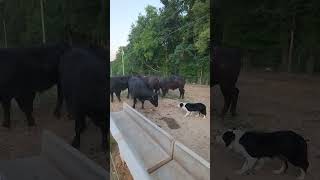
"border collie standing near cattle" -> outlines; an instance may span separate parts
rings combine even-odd
[[[299,168],[301,173],[298,179],[300,180],[304,179],[306,173],[309,165],[308,158],[308,150],[306,140],[301,136],[292,131],[284,131],[266,132],[244,131],[238,130],[232,129],[234,130],[229,130],[223,133],[221,137],[217,137],[217,142],[223,144],[227,147],[241,154],[247,159],[240,170],[236,171],[237,174],[243,174],[252,169],[259,160],[260,166],[257,165],[255,169],[260,169],[264,162],[264,158],[279,158],[282,162],[282,167],[278,170],[273,171],[276,175],[285,172],[288,167],[288,162],[295,166]]]
[[[186,117],[192,113],[193,112],[197,112],[198,114],[199,117],[201,113],[203,116],[203,118],[206,118],[206,106],[204,104],[200,103],[184,103],[180,102],[178,106],[184,110],[186,111],[186,113],[184,117]]]

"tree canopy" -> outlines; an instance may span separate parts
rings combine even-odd
[[[260,0],[241,1],[220,0],[220,6],[217,10],[220,14],[215,16],[214,22],[219,22],[221,26],[216,26],[222,32],[222,45],[226,46],[239,47],[246,51],[244,59],[245,67],[251,68],[266,67],[272,67],[276,70],[290,72],[303,72],[312,73],[316,71],[320,72],[320,61],[319,56],[320,38],[319,34],[320,30],[320,2],[316,0]],[[218,32],[212,37],[218,36]]]
[[[119,48],[116,58],[111,64],[111,69],[112,75],[122,75],[122,59],[121,48],[124,52],[123,58],[125,70],[125,74],[148,74],[166,76],[173,74],[178,74],[184,76],[188,81],[192,82],[209,83],[210,70],[209,65],[210,22],[209,9],[209,0],[161,0],[163,7],[158,9],[152,6],[145,7],[145,15],[139,15],[137,21],[132,25],[128,40],[128,45]]]

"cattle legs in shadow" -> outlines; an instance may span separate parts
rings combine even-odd
[[[11,126],[10,116],[11,104],[11,98],[4,98],[0,99],[2,100],[2,105],[4,113],[4,120],[2,125],[5,127],[10,128]]]
[[[57,87],[57,101],[56,106],[54,112],[54,116],[59,119],[61,116],[61,110],[63,103],[63,97],[62,92],[61,85],[58,84]]]
[[[85,118],[86,116],[81,113],[77,113],[75,121],[75,130],[76,134],[72,142],[72,146],[78,149],[80,148],[80,139],[81,133],[83,133],[85,131],[86,127],[86,123]],[[96,126],[100,128],[102,137],[102,150],[105,151],[107,150],[107,135],[108,137],[107,121],[106,117],[99,117],[96,115],[90,117]]]
[[[183,88],[179,88],[180,96],[178,97],[184,99],[184,94],[185,90]]]
[[[25,113],[27,120],[29,126],[33,126],[35,125],[35,121],[32,114],[33,112],[33,102],[35,97],[35,93],[30,93],[28,94],[24,94],[15,98],[15,99],[17,102],[20,109]],[[10,112],[11,106],[11,99],[13,98],[6,97],[2,97],[1,100],[2,105],[4,112],[4,121],[2,125],[5,127],[10,128],[11,126]]]
[[[239,93],[239,89],[236,87],[231,87],[233,88],[221,86],[221,90],[224,97],[224,106],[221,113],[221,118],[224,119],[225,114],[228,112],[229,108],[230,108],[230,113],[231,111],[232,116],[236,116],[236,109],[238,98]],[[230,107],[231,106],[231,109]]]

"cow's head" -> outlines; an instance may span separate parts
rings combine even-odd
[[[155,94],[153,96],[152,95],[150,99],[149,99],[152,104],[156,107],[158,107],[158,96],[159,95]]]

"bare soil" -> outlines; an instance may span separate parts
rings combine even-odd
[[[178,98],[179,96],[179,90],[173,91],[169,90],[169,94],[164,98],[159,98],[159,106],[155,107],[149,102],[145,101],[145,108],[141,110],[141,104],[138,100],[138,104],[136,105],[136,109],[143,114],[160,127],[166,131],[189,148],[202,157],[208,161],[210,161],[210,86],[195,85],[191,85],[189,84],[185,86],[185,99],[182,100]],[[207,108],[207,117],[204,119],[193,114],[185,118],[184,116],[186,113],[178,107],[178,106],[181,101],[186,102],[200,102],[205,104]],[[121,103],[115,97],[115,101],[110,105],[112,111],[120,111],[122,108],[122,102],[127,102],[131,106],[134,100],[126,98],[126,92],[123,92],[121,96]],[[125,179],[124,177],[119,179]]]
[[[4,128],[0,125],[0,160],[4,160],[28,157],[40,154],[41,148],[41,140],[42,130],[46,129],[51,131],[58,136],[63,139],[68,143],[71,143],[74,135],[74,120],[68,119],[66,113],[63,111],[63,117],[60,119],[55,118],[52,113],[54,109],[56,101],[56,89],[52,87],[52,89],[43,93],[38,95],[34,103],[34,115],[37,125],[34,127],[28,127],[25,116],[18,107],[14,100],[12,103],[11,118],[12,125],[11,129]],[[109,166],[107,158],[110,158],[102,151],[101,144],[101,137],[100,130],[92,123],[88,120],[88,127],[81,137],[81,146],[80,151],[88,157],[109,171]],[[3,111],[0,107],[0,123],[2,125],[3,117]]]
[[[212,134],[215,135],[228,128],[239,128],[259,130],[293,130],[311,141],[308,142],[309,154],[309,163],[310,161],[309,171],[305,179],[312,180],[320,179],[320,135],[319,131],[320,125],[320,77],[313,77],[302,75],[293,75],[277,73],[241,73],[238,85],[240,92],[238,104],[238,116],[234,118],[229,116],[223,121],[217,116],[223,106],[223,100],[219,87],[214,87],[211,92],[214,101],[213,126],[214,128]],[[211,177],[220,180],[257,180],[290,180],[295,178],[300,173],[297,169],[291,166],[285,174],[279,175],[275,175],[270,171],[281,168],[280,161],[274,160],[266,163],[264,167],[260,170],[254,171],[248,175],[237,175],[233,172],[241,167],[245,160],[239,155],[229,151],[220,145],[213,144],[212,149],[212,170]]]

